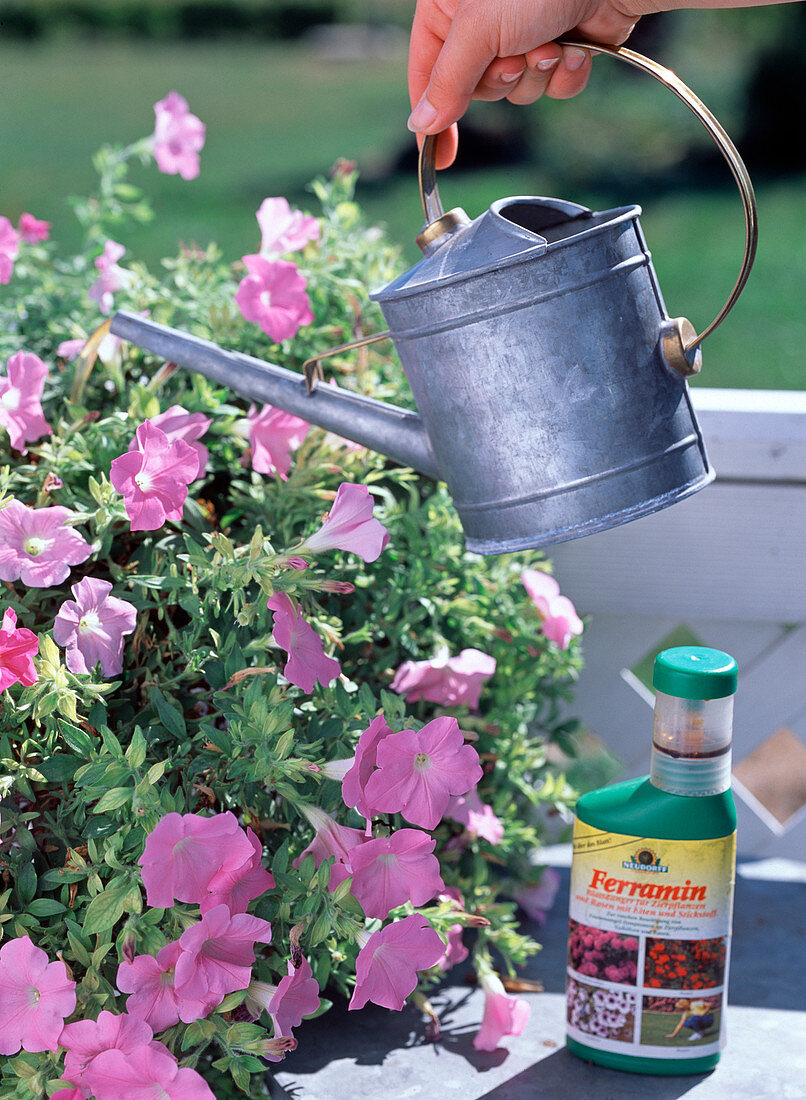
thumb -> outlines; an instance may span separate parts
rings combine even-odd
[[[445,130],[459,119],[466,111],[475,89],[489,65],[497,55],[497,49],[486,41],[480,21],[474,13],[479,10],[474,6],[470,8],[460,5],[444,42],[429,72],[417,71],[416,57],[412,58],[409,75],[411,90],[424,88],[408,120],[409,129],[419,134],[436,134]]]

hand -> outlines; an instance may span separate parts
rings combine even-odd
[[[589,51],[558,46],[554,40],[572,30],[581,37],[617,46],[626,40],[639,17],[638,8],[650,11],[650,0],[431,0],[418,0],[412,29],[408,70],[410,99],[415,106],[408,127],[419,134],[445,133],[438,144],[436,166],[444,169],[455,159],[457,140],[455,123],[464,113],[472,99],[497,100],[505,98],[516,104],[530,104],[544,94],[554,98],[570,98],[583,90],[589,78],[591,61]],[[628,10],[631,2],[637,11]]]

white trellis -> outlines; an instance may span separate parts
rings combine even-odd
[[[684,628],[702,643],[733,653],[741,669],[735,713],[734,765],[745,782],[735,778],[742,853],[801,857],[806,849],[806,392],[696,389],[691,392],[717,479],[703,491],[673,507],[624,526],[553,548],[554,570],[563,590],[590,619],[584,637],[585,662],[573,710],[625,765],[624,778],[648,771],[651,694],[630,670],[656,650],[672,632]],[[789,806],[799,806],[783,821],[750,790],[768,753],[767,783],[786,785]]]

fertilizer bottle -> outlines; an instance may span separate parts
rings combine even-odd
[[[721,651],[699,647],[679,647],[659,653],[654,666],[655,711],[651,775],[590,792],[578,801],[574,826],[567,981],[567,1046],[574,1055],[610,1068],[650,1074],[690,1074],[708,1071],[717,1063],[723,1043],[735,865],[736,813],[730,788],[733,697],[737,680],[736,661]]]

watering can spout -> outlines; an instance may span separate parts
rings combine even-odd
[[[213,343],[121,310],[111,321],[111,333],[182,367],[193,370],[251,400],[271,404],[322,428],[381,453],[434,479],[440,479],[439,467],[421,418],[415,413],[366,396],[316,382],[310,392],[302,375],[248,355],[222,349]]]

